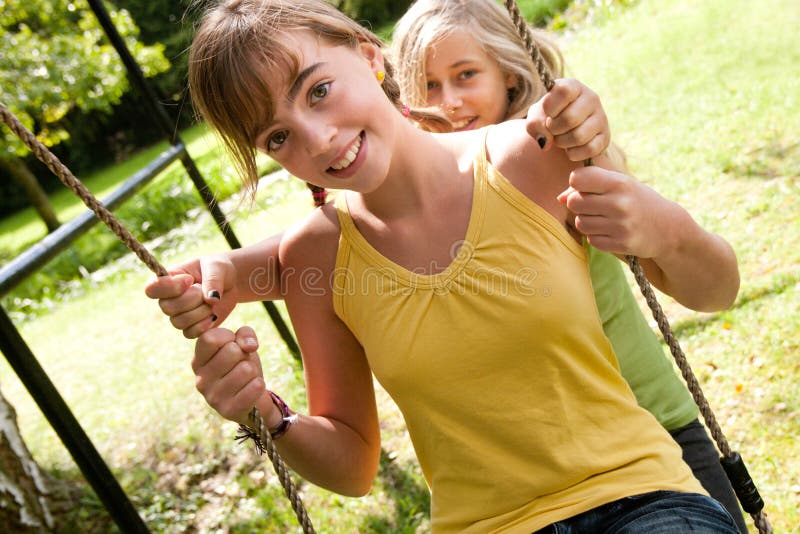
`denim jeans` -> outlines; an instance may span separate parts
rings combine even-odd
[[[704,534],[738,534],[738,528],[726,510],[716,500],[700,494],[669,491],[656,491],[613,501],[568,519],[553,524],[539,530],[535,534],[679,534],[685,533]]]
[[[739,503],[725,472],[719,461],[719,454],[714,444],[705,429],[699,421],[696,419],[690,423],[680,428],[669,431],[673,438],[681,447],[683,459],[690,467],[694,475],[709,494],[723,505],[736,522],[741,533],[747,534],[747,527]]]

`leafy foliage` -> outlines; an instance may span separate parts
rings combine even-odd
[[[0,57],[0,100],[19,117],[46,145],[55,145],[70,137],[62,122],[67,113],[76,108],[86,111],[110,111],[113,104],[118,103],[128,86],[126,72],[113,47],[105,41],[102,30],[85,0],[0,0],[0,47],[4,52]],[[111,10],[110,16],[147,76],[169,69],[169,63],[164,56],[162,45],[143,45],[137,41],[138,29],[126,10]],[[0,157],[12,157],[25,154],[25,149],[13,135],[4,130],[0,142]]]
[[[385,23],[402,15],[411,3],[411,0],[388,1],[390,0],[339,0],[333,2],[340,10],[355,20],[362,22],[367,22],[373,25],[380,25]]]

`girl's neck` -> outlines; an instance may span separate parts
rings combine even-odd
[[[408,124],[404,124],[397,128],[394,155],[385,181],[378,189],[370,193],[360,194],[350,193],[358,198],[352,199],[373,215],[386,221],[399,218],[414,217],[436,208],[442,197],[450,191],[452,182],[458,175],[471,174],[471,159],[465,152],[465,137],[452,134],[430,134]]]

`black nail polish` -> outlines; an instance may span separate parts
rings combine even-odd
[[[219,300],[221,297],[219,291],[215,290],[210,290],[207,295],[209,298],[213,298]]]
[[[537,142],[542,149],[545,147],[546,143],[546,139],[544,136],[540,136],[537,138]]]
[[[218,317],[216,314],[213,314],[211,315],[212,323],[215,323],[217,321]]]

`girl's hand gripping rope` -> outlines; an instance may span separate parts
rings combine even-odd
[[[552,145],[565,150],[570,160],[581,161],[601,155],[610,143],[611,136],[607,117],[597,94],[576,79],[557,79],[553,88],[529,108],[527,116],[527,129],[529,134],[535,138],[543,149],[548,150]]]
[[[224,418],[242,424],[249,425],[248,415],[254,405],[258,408],[267,425],[271,427],[278,425],[282,416],[275,406],[265,384],[260,360],[257,354],[258,340],[252,328],[245,326],[234,332],[221,328],[213,328],[200,335],[197,341],[192,366],[196,379],[196,388],[203,396],[208,404]]]
[[[660,257],[669,246],[672,223],[683,211],[680,207],[663,197],[647,186],[624,174],[596,166],[577,168],[570,173],[569,187],[558,196],[558,200],[575,214],[574,227],[585,236],[591,245],[601,250],[621,255],[632,255],[642,258]]]
[[[193,259],[169,270],[169,276],[160,277],[146,286],[145,292],[148,297],[159,300],[159,305],[163,313],[169,317],[171,323],[176,329],[181,330],[186,338],[193,339],[213,327],[221,324],[229,315],[237,303],[236,269],[232,262],[224,254]]]

